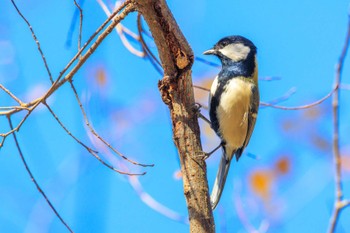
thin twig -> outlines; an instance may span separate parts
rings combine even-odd
[[[122,24],[118,24],[115,28],[124,46],[133,54],[139,57],[144,57],[145,55],[145,53],[136,49],[128,40],[125,36]],[[107,16],[111,15],[111,12],[102,0],[97,0],[98,3]],[[121,3],[119,2],[121,1],[116,1],[115,9],[116,8],[118,8]]]
[[[47,108],[51,114],[55,119],[68,135],[72,137],[75,141],[86,149],[89,153],[93,152],[94,153],[99,153],[86,145],[80,140],[71,133],[68,129],[62,122],[59,118],[54,112],[50,106],[46,103],[43,104],[47,107]]]
[[[211,62],[203,58],[199,57],[198,58],[196,55],[195,60],[201,62],[205,64],[216,68],[220,68],[222,66],[214,62]]]
[[[122,24],[120,24],[121,27],[124,33],[126,34],[136,41],[139,42],[139,36],[135,33],[126,27]]]
[[[160,62],[156,56],[154,55],[145,41],[142,34],[143,34],[145,30],[144,30],[141,19],[142,15],[139,13],[138,12],[137,20],[137,24],[140,40],[142,46],[146,53],[153,59],[155,63],[161,67],[163,67],[162,66]]]
[[[261,221],[259,228],[256,228],[251,222],[248,215],[247,214],[242,203],[244,203],[240,196],[241,193],[237,190],[234,190],[237,192],[234,192],[235,194],[233,198],[234,207],[236,211],[238,217],[240,221],[245,229],[246,232],[253,233],[264,233],[268,231],[270,225],[268,221],[264,219],[264,220]],[[238,182],[234,187],[239,187],[241,186]]]
[[[322,103],[324,101],[330,97],[335,92],[336,88],[335,86],[327,95],[320,99],[316,101],[309,104],[294,107],[290,107],[277,105],[274,104],[277,102],[285,101],[287,99],[293,94],[294,94],[295,90],[296,89],[292,88],[284,95],[272,101],[268,102],[260,102],[260,106],[264,106],[269,107],[286,110],[298,110],[310,108]],[[210,89],[196,85],[193,85],[193,87],[201,90],[208,91],[209,93]]]
[[[338,87],[334,87],[327,95],[320,99],[316,101],[309,104],[294,107],[290,107],[284,106],[276,105],[264,102],[260,102],[261,107],[262,106],[265,106],[279,109],[288,110],[296,110],[307,109],[315,106],[320,104],[330,97],[334,93],[337,88]]]
[[[0,137],[3,137],[2,143],[0,145],[0,149],[3,145],[4,140],[5,142],[5,138],[16,131],[18,131],[23,124],[29,116],[33,110],[34,109],[30,109],[24,117],[17,126],[6,133],[0,133]],[[6,114],[7,117],[10,117],[10,114]]]
[[[278,81],[282,79],[281,77],[275,76],[269,76],[267,77],[259,77],[259,82],[260,80],[263,81]]]
[[[40,43],[36,36],[36,35],[31,25],[27,19],[26,19],[17,6],[14,1],[15,0],[11,0],[11,1],[17,12],[25,22],[26,23],[28,27],[31,32],[32,36],[34,40],[37,45],[37,48],[40,54],[43,61],[48,74],[50,79],[51,83],[54,83],[54,81],[52,77],[52,75],[49,68],[45,57],[40,45]]]
[[[123,158],[125,160],[135,165],[141,166],[144,167],[152,167],[155,165],[153,164],[142,164],[132,160],[128,158],[112,146],[103,138],[96,132],[90,123],[85,110],[79,97],[75,87],[72,81],[70,81],[70,84],[75,96],[78,103],[80,109],[82,113],[86,126],[89,128],[90,132],[104,144],[116,154]]]
[[[74,0],[74,3],[77,8],[79,11],[80,18],[79,23],[79,28],[78,43],[78,50],[82,49],[81,48],[82,31],[83,23],[83,11],[79,4],[75,1],[77,0]]]
[[[23,106],[23,102],[12,93],[1,84],[0,85],[0,89],[4,90],[8,95],[12,98],[21,106]]]
[[[13,109],[24,110],[29,109],[27,107],[15,106],[2,106],[4,107],[0,107],[0,110],[12,110]],[[7,114],[2,114],[5,115]]]
[[[85,48],[85,47],[90,41],[90,39],[94,37],[92,35],[89,40],[83,47],[75,56],[63,70],[47,92],[42,96],[30,102],[22,105],[28,108],[28,113],[20,123],[12,130],[4,134],[0,134],[1,137],[5,137],[14,132],[14,131],[18,131],[28,117],[37,106],[41,103],[46,101],[46,99],[50,97],[57,89],[68,81],[72,79],[75,74],[85,62],[97,48],[108,35],[112,32],[114,27],[122,20],[131,12],[135,10],[135,6],[133,5],[131,1],[126,1],[114,12],[118,12],[125,7],[124,11],[117,16],[114,16],[118,13],[114,13],[111,15],[113,19],[111,24],[106,28],[104,32],[100,34],[100,35],[87,51],[85,54],[80,57],[79,56]],[[71,69],[69,73],[65,75],[63,80],[60,80],[68,69],[74,62],[79,57],[79,60],[76,65]],[[9,116],[22,110],[14,109],[9,111],[5,114],[0,113],[0,115],[7,115]],[[97,36],[98,31],[103,29],[105,24],[106,24],[110,21],[106,21],[103,25],[100,26],[98,30],[93,34]]]
[[[76,7],[75,11],[74,11],[70,25],[68,30],[67,37],[65,44],[66,47],[69,48],[71,47],[72,39],[78,16],[79,13],[80,21],[79,30],[80,32],[80,27],[82,30],[82,27],[83,17],[80,17],[80,16],[82,13],[82,11],[80,12],[79,8],[77,7]],[[77,4],[79,5],[80,9],[82,10],[82,7],[84,3],[84,0],[79,0]],[[81,43],[79,47],[79,37],[81,38],[78,34],[78,51],[81,47]],[[82,33],[78,33],[81,35],[82,35]],[[78,6],[76,4],[74,5]]]
[[[137,194],[143,203],[144,203],[149,207],[160,214],[172,220],[185,224],[189,224],[188,216],[184,216],[178,213],[166,206],[161,203],[144,190],[142,185],[138,177],[128,177],[128,180],[130,184]]]
[[[73,231],[69,226],[63,219],[57,211],[42,189],[41,188],[33,175],[28,165],[27,164],[23,154],[20,147],[19,143],[17,139],[16,133],[13,133],[14,140],[18,151],[21,158],[23,165],[24,163],[25,168],[31,179],[40,193],[44,198],[52,210],[55,214],[60,220],[63,224],[69,231],[73,233]],[[9,125],[11,129],[13,129],[13,125],[10,117],[8,117]]]
[[[341,89],[346,90],[350,90],[350,84],[347,84],[341,83],[339,87]]]
[[[92,52],[97,48],[100,43],[104,40],[107,35],[111,33],[112,30],[115,26],[117,24],[126,17],[127,14],[135,10],[134,6],[131,1],[132,0],[126,0],[125,2],[121,4],[119,8],[114,11],[104,22],[90,37],[80,50],[77,53],[73,58],[60,73],[58,77],[55,82],[57,84],[66,72],[71,66],[80,56],[87,47],[91,42],[105,27],[109,22],[113,20],[112,25],[113,23],[113,27],[109,26],[98,38],[92,46],[91,46],[86,54],[88,57],[92,54],[87,53],[91,50],[93,50]],[[117,16],[119,12],[124,9],[123,14]],[[77,65],[75,66],[78,66],[80,62],[84,63],[86,61],[79,61]],[[125,9],[124,8],[128,7],[129,8]],[[78,67],[80,68],[82,64]],[[93,49],[91,48],[96,47]]]
[[[163,76],[164,72],[163,74],[162,66],[160,62],[155,55],[154,55],[145,41],[143,37],[144,29],[142,25],[141,16],[140,12],[139,14],[138,12],[137,21],[137,25],[140,41],[143,50],[146,55],[147,59],[148,58],[152,65],[161,76]]]
[[[46,100],[46,97],[48,97],[59,87],[63,84],[62,82],[58,85],[60,80],[67,71],[80,56],[87,47],[91,42],[105,27],[120,11],[131,3],[131,1],[127,0],[107,18],[103,24],[92,34],[88,40],[83,46],[60,73],[58,77],[51,87],[44,96],[41,97],[23,105],[27,107],[33,106],[37,105],[39,101]],[[111,31],[110,32],[110,28],[108,31],[106,29],[100,36],[101,38],[97,46],[96,43],[97,41],[90,47],[89,52],[94,45],[94,50]],[[131,8],[122,15],[123,16],[113,20],[119,22],[123,19],[124,19],[127,14],[134,10],[134,9],[133,5],[128,8]],[[75,68],[76,72],[80,67],[85,61],[86,60],[82,61],[79,61],[74,68]],[[14,110],[10,112],[5,115],[10,115],[19,111],[20,110]],[[89,57],[92,53],[86,53],[85,55]],[[74,75],[75,71],[74,73],[70,72],[71,76]],[[75,67],[79,67],[78,69]]]
[[[195,88],[209,92],[210,92],[210,89],[208,88],[202,87],[197,85],[193,85],[194,89]]]
[[[273,106],[277,104],[278,103],[280,103],[287,100],[294,94],[295,94],[296,90],[296,89],[297,88],[293,87],[289,89],[286,93],[279,97],[275,99],[268,102],[266,103],[273,105]]]
[[[97,151],[94,150],[89,147],[83,143],[68,130],[58,117],[49,106],[47,103],[44,103],[44,104],[48,109],[52,115],[59,124],[69,136],[70,136],[78,143],[82,146],[92,155],[100,162],[105,166],[112,170],[121,174],[130,175],[130,176],[137,175],[145,175],[146,173],[146,172],[138,174],[125,172],[119,170],[104,161],[97,155]]]
[[[333,214],[330,221],[330,227],[329,232],[331,233],[335,232],[335,230],[340,214],[340,213],[345,206],[349,206],[343,204],[343,193],[342,184],[341,169],[342,169],[340,152],[339,149],[339,86],[341,82],[341,77],[344,63],[349,45],[350,35],[350,12],[348,15],[348,20],[347,33],[344,45],[336,67],[334,86],[335,91],[333,96],[333,100],[332,104],[333,108],[333,152],[335,168],[335,193],[336,191]]]

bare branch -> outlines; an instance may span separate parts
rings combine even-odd
[[[220,64],[213,62],[211,62],[206,59],[199,57],[197,57],[196,55],[195,60],[201,62],[205,64],[216,68],[220,68],[221,66]]]
[[[210,92],[210,89],[196,85],[193,85],[194,89],[195,88],[209,92]]]
[[[139,36],[135,33],[126,27],[122,24],[120,24],[123,31],[123,32],[135,40],[135,41],[139,41]]]
[[[76,142],[82,146],[92,155],[100,162],[105,166],[112,170],[121,174],[130,175],[130,176],[137,175],[145,175],[146,173],[146,172],[138,174],[125,172],[121,171],[117,169],[111,165],[107,163],[98,156],[96,151],[95,151],[83,143],[69,131],[57,116],[49,106],[47,103],[44,103],[44,104],[48,109],[52,115],[55,119],[68,135],[72,137]]]
[[[346,90],[350,90],[350,84],[347,84],[341,83],[339,87],[341,89]]]
[[[277,104],[278,103],[280,103],[288,99],[296,92],[296,88],[294,87],[293,87],[289,89],[286,93],[279,97],[275,99],[268,102],[267,103],[267,104],[271,104],[273,106]]]
[[[335,86],[327,95],[320,99],[316,101],[309,104],[294,107],[290,107],[284,106],[276,105],[264,102],[260,102],[260,105],[275,108],[285,110],[296,110],[307,109],[315,106],[320,104],[330,97],[331,97],[334,92],[338,89],[338,86]]]
[[[138,178],[138,177],[133,176],[135,177],[128,177],[128,180],[133,189],[134,189],[142,201],[143,202],[152,209],[157,212],[170,219],[184,224],[188,224],[188,220],[187,216],[183,216],[160,203],[149,194],[149,193],[145,192],[139,179]]]
[[[276,99],[269,102],[260,102],[260,106],[263,106],[275,108],[285,110],[300,110],[310,108],[320,104],[327,99],[332,96],[332,95],[335,91],[337,88],[338,87],[334,87],[328,94],[319,100],[316,101],[309,104],[293,107],[289,107],[285,106],[275,105],[276,103],[284,101],[290,97],[291,95],[295,93],[295,88],[292,88],[282,96]],[[197,85],[193,85],[193,87],[202,90],[210,92],[209,91],[211,90]]]
[[[333,152],[335,168],[335,198],[333,214],[330,221],[330,227],[329,232],[331,233],[335,232],[336,225],[341,211],[344,207],[348,206],[348,204],[343,205],[343,195],[342,182],[341,171],[342,167],[341,162],[341,158],[339,148],[339,87],[341,80],[342,71],[347,51],[349,47],[350,35],[350,14],[349,12],[348,19],[347,33],[343,48],[337,64],[336,65],[336,69],[334,83],[334,87],[335,91],[333,95],[333,99],[332,103],[333,109]]]
[[[0,85],[0,89],[4,90],[8,95],[12,98],[22,107],[24,105],[22,101],[13,94],[1,84]]]
[[[73,233],[73,231],[69,226],[63,219],[57,211],[53,205],[44,192],[39,185],[28,166],[25,159],[20,147],[17,137],[15,133],[13,133],[14,140],[21,159],[23,164],[24,164],[25,168],[31,179],[40,193],[44,198],[52,210],[62,223],[69,231]],[[8,117],[9,125],[12,130],[13,130],[13,125],[10,117]]]
[[[102,25],[99,28],[83,47],[75,56],[63,70],[47,92],[42,96],[28,103],[22,104],[23,106],[27,108],[28,112],[19,124],[12,130],[6,133],[0,134],[1,137],[6,137],[15,131],[18,131],[25,121],[29,116],[36,108],[41,103],[46,101],[57,89],[68,81],[72,79],[74,75],[108,35],[112,32],[113,28],[131,12],[135,10],[134,4],[130,1],[126,1],[113,13],[109,19],[113,18],[112,22],[91,46],[85,54],[79,57],[87,45],[98,32],[103,29],[105,25],[109,22],[108,20]],[[0,115],[5,115],[9,116],[13,114],[22,110],[17,108],[4,112],[0,112]],[[61,81],[61,77],[78,58],[80,58],[78,62],[68,74]],[[120,14],[116,16],[116,14],[124,8],[125,8]]]
[[[191,69],[194,58],[193,53],[189,45],[178,26],[172,14],[164,0],[134,0],[138,11],[142,14],[152,33],[159,55],[164,72],[165,77],[159,82],[158,86],[164,103],[168,105],[172,121],[173,129],[173,138],[179,154],[183,179],[184,194],[186,199],[189,216],[190,226],[190,232],[203,233],[208,233],[215,232],[215,226],[208,194],[209,190],[207,182],[205,161],[201,159],[196,159],[196,152],[202,151],[200,139],[200,134],[197,116],[193,111],[193,107],[195,103],[191,75]]]
[[[163,75],[162,65],[161,64],[157,57],[154,55],[145,41],[143,37],[144,29],[142,25],[141,16],[140,12],[139,14],[138,12],[137,21],[137,26],[139,35],[139,39],[142,46],[142,48],[147,57],[150,61],[152,65],[160,75]]]
[[[36,35],[31,25],[27,19],[26,19],[17,6],[14,1],[15,0],[11,0],[11,1],[17,12],[23,20],[24,20],[28,27],[31,32],[32,36],[34,40],[37,45],[37,48],[39,52],[44,63],[45,67],[50,79],[51,83],[54,83],[52,76],[52,75],[49,68],[45,57],[40,45],[40,43],[36,36]]]
[[[253,225],[249,219],[242,203],[244,203],[241,199],[241,194],[237,189],[233,198],[234,205],[237,215],[246,231],[246,232],[253,233],[264,233],[268,231],[270,225],[268,221],[266,220],[262,220],[260,224],[259,228],[257,228]],[[235,185],[235,187],[240,187],[239,183]]]
[[[34,109],[30,109],[24,117],[20,122],[15,128],[11,128],[11,130],[6,133],[0,133],[0,137],[2,137],[3,138],[1,143],[0,145],[0,149],[3,146],[6,138],[7,137],[20,129],[20,128],[29,116],[33,110]],[[6,114],[7,118],[8,117],[12,116],[10,114]]]
[[[74,3],[77,8],[79,11],[80,18],[79,23],[79,28],[78,43],[78,50],[82,49],[81,48],[82,31],[83,23],[83,11],[79,4],[75,1],[77,0],[74,0]]]
[[[15,106],[2,106],[4,107],[0,107],[0,110],[14,110],[12,109],[21,110],[28,110],[28,109],[27,107]],[[0,112],[0,115],[7,115],[6,112]]]
[[[139,57],[144,57],[145,55],[145,53],[136,49],[133,47],[125,36],[124,33],[124,28],[121,23],[117,25],[116,26],[115,28],[124,46],[133,54]],[[101,7],[107,16],[110,16],[111,14],[110,10],[108,8],[104,3],[103,0],[97,0],[98,3]],[[120,1],[116,1],[115,9],[116,8],[122,3]],[[128,30],[128,31],[131,35],[130,30]],[[134,35],[133,33],[132,35]]]
[[[112,146],[103,138],[96,132],[90,123],[85,110],[80,99],[78,95],[75,87],[72,81],[70,81],[70,84],[80,108],[81,111],[86,125],[89,129],[91,133],[116,154],[123,158],[125,160],[135,165],[141,166],[144,167],[152,167],[155,165],[153,164],[142,164],[137,162],[130,159],[129,159],[120,152],[118,151]]]
[[[281,80],[281,77],[275,76],[270,76],[266,77],[259,77],[259,80],[264,81],[276,81]]]

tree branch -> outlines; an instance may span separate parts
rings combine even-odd
[[[21,149],[17,138],[16,133],[13,133],[13,137],[19,154],[23,164],[24,165],[26,170],[32,181],[40,193],[44,198],[47,203],[52,210],[59,219],[69,232],[73,233],[73,231],[63,218],[61,216],[51,202],[43,190],[39,185],[37,181],[33,175],[25,159]],[[13,130],[13,125],[10,117],[8,117],[8,120],[10,128]]]
[[[90,38],[74,57],[63,70],[46,93],[40,97],[28,103],[22,103],[20,108],[13,108],[8,111],[0,112],[0,116],[4,115],[8,117],[24,109],[28,111],[24,118],[20,122],[16,127],[6,133],[0,133],[0,137],[2,137],[2,140],[0,144],[0,148],[2,146],[7,136],[20,129],[23,124],[29,116],[40,104],[45,102],[55,91],[68,81],[70,81],[76,73],[102,42],[112,31],[117,24],[122,20],[131,12],[135,11],[134,4],[129,0],[127,0],[104,22]],[[109,21],[112,21],[106,29],[100,34],[96,40],[86,52],[82,55],[81,55],[87,46],[98,33],[107,25]],[[79,59],[75,66],[70,70],[70,72],[63,76],[72,65],[79,57]],[[2,89],[6,91],[3,87]],[[17,102],[19,101],[15,99]],[[116,13],[121,12],[118,14]]]
[[[205,161],[195,156],[196,152],[202,151],[200,139],[200,133],[197,116],[193,110],[194,106],[194,98],[191,74],[191,68],[194,58],[193,53],[191,49],[179,28],[172,14],[164,0],[134,0],[138,11],[142,14],[150,29],[155,41],[165,76],[158,84],[164,102],[169,106],[173,127],[173,135],[174,141],[179,153],[183,178],[184,192],[187,203],[190,223],[190,232],[194,232],[199,233],[204,232],[208,233],[215,232],[215,227],[209,198],[206,174],[206,166]]]
[[[333,153],[335,168],[335,190],[336,194],[333,213],[330,222],[329,232],[332,233],[334,232],[340,215],[341,210],[347,206],[348,201],[346,199],[344,202],[342,183],[341,171],[342,167],[341,162],[341,157],[339,149],[339,90],[339,86],[341,82],[341,77],[344,63],[348,48],[349,48],[350,38],[350,14],[349,12],[348,19],[347,34],[342,51],[337,64],[336,65],[336,69],[334,81],[334,87],[335,91],[333,95],[332,108],[333,106]]]

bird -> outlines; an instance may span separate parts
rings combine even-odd
[[[211,127],[221,140],[222,154],[220,163],[217,174],[210,197],[212,209],[214,210],[218,204],[223,191],[232,158],[235,156],[238,162],[244,150],[247,146],[250,140],[257,118],[260,98],[259,94],[258,79],[257,48],[250,40],[242,36],[235,35],[225,37],[218,41],[213,48],[208,50],[203,53],[205,55],[214,55],[220,59],[222,66],[221,70],[214,80],[211,86],[209,96],[209,114]]]

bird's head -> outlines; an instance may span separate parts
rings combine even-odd
[[[234,63],[243,62],[245,61],[250,62],[254,62],[257,49],[253,43],[249,40],[241,36],[229,36],[224,38],[223,38],[215,44],[213,48],[208,50],[203,53],[205,55],[214,55],[218,57],[221,61],[223,65],[228,65]]]

